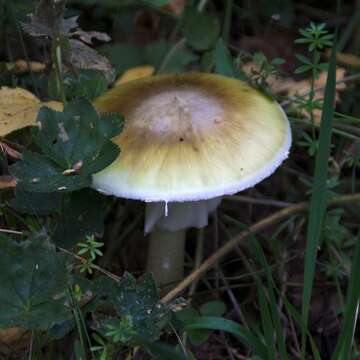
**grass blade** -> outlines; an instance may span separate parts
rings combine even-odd
[[[258,337],[248,330],[235,322],[230,320],[219,317],[207,317],[203,316],[198,319],[194,319],[192,323],[186,326],[185,330],[195,329],[200,330],[221,330],[232,334],[238,337],[251,347],[255,354],[259,356],[264,359],[267,359],[267,350],[265,345],[260,341]]]
[[[360,283],[358,279],[358,275],[360,271],[360,238],[358,238],[356,242],[356,246],[354,258],[353,260],[346,301],[344,318],[342,328],[335,351],[332,357],[333,360],[345,360],[350,359],[350,353],[354,338],[354,334],[357,318],[359,304],[360,292]]]
[[[305,359],[308,318],[316,264],[317,252],[320,241],[323,219],[326,213],[327,199],[327,192],[326,185],[328,170],[328,162],[330,154],[331,139],[332,127],[334,112],[335,88],[336,84],[336,40],[335,38],[330,60],[327,80],[326,84],[325,95],[321,120],[319,143],[319,148],[316,159],[314,181],[312,193],[307,231],[307,239],[305,253],[304,285],[302,311],[302,320],[303,324],[302,331],[302,350],[301,359]]]

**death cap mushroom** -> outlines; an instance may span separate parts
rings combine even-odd
[[[94,176],[94,187],[100,191],[121,197],[151,202],[147,212],[147,231],[158,221],[163,221],[163,227],[173,231],[171,212],[188,213],[188,220],[180,222],[180,226],[203,226],[208,212],[216,208],[222,195],[235,193],[253,186],[274,172],[288,154],[291,142],[290,126],[285,114],[278,103],[241,81],[213,74],[192,73],[179,75],[161,75],[132,81],[115,88],[96,100],[95,105],[101,113],[120,112],[126,117],[125,131],[113,140],[121,147],[120,156],[113,164]],[[186,202],[197,202],[200,213],[206,212],[206,216],[201,216],[196,221],[186,208]],[[170,203],[169,218],[164,220],[164,203]],[[212,199],[211,204],[202,201]],[[177,216],[175,223],[179,223]]]

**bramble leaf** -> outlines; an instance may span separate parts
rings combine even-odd
[[[45,193],[58,191],[69,192],[90,186],[92,180],[91,175],[101,170],[112,163],[118,157],[119,149],[110,139],[120,133],[122,128],[122,118],[116,115],[100,116],[90,103],[83,98],[69,103],[64,107],[64,112],[57,112],[45,107],[41,108],[37,119],[41,126],[33,129],[33,138],[43,154],[24,152],[22,160],[13,165],[10,170],[11,174],[17,178],[17,186],[19,190]]]
[[[171,313],[169,309],[165,304],[161,303],[155,282],[151,274],[146,274],[138,281],[129,273],[125,273],[120,283],[111,282],[110,286],[104,286],[103,279],[99,283],[100,296],[106,294],[108,297],[108,301],[121,319],[117,318],[106,319],[101,322],[101,331],[106,335],[112,337],[114,341],[120,341],[127,344],[136,343],[138,338],[145,338],[149,340],[154,340],[158,338],[162,330],[170,322]]]
[[[6,237],[1,236],[0,241],[1,250],[0,265],[0,328],[7,327],[20,326],[29,330],[46,330],[72,316],[70,310],[65,304],[65,291],[69,283],[69,278],[64,259],[56,253],[54,247],[47,243],[45,238],[38,237],[18,243]]]

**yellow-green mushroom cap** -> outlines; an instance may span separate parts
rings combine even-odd
[[[99,191],[121,197],[152,202],[178,202],[204,200],[238,192],[254,185],[273,173],[283,160],[287,157],[291,142],[291,135],[289,123],[284,112],[276,102],[241,81],[213,74],[190,73],[179,75],[163,75],[146,78],[129,82],[114,88],[95,101],[96,108],[102,113],[122,113],[125,117],[124,131],[113,140],[122,149],[118,159],[104,170],[94,176],[94,187]]]

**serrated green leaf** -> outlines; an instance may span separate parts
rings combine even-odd
[[[70,309],[66,307],[64,294],[69,282],[68,273],[63,258],[56,254],[55,249],[48,244],[43,238],[37,238],[18,243],[6,237],[0,237],[1,256],[0,261],[0,327],[20,326],[30,330],[47,330],[55,324],[59,323],[71,317]]]
[[[29,214],[36,215],[47,215],[51,214],[60,210],[60,205],[61,195],[58,193],[37,193],[22,191],[16,188],[15,193],[15,197],[10,201],[9,205],[17,211]]]
[[[84,240],[87,235],[96,234],[102,234],[104,227],[104,219],[105,213],[108,203],[108,198],[91,189],[85,189],[73,193],[63,199],[60,217],[52,239],[56,245],[66,248],[70,248],[77,244],[80,241]]]
[[[122,131],[122,117],[113,115],[101,117],[89,102],[83,98],[68,103],[65,107],[63,112],[58,112],[46,107],[41,108],[37,119],[40,123],[40,128],[33,129],[33,139],[43,154],[25,152],[23,159],[12,166],[10,170],[11,174],[17,178],[19,190],[45,193],[58,191],[68,192],[91,186],[91,175],[101,170],[112,163],[118,157],[119,149],[110,139]]]
[[[107,297],[107,303],[113,307],[120,319],[113,318],[111,319],[105,319],[102,323],[102,333],[106,332],[106,326],[110,324],[113,335],[122,340],[127,339],[126,343],[136,343],[136,338],[141,337],[150,340],[155,340],[159,337],[162,330],[170,321],[171,315],[169,308],[164,304],[160,302],[158,291],[154,280],[151,274],[145,274],[142,278],[137,281],[131,274],[125,272],[120,283],[111,282],[107,281],[107,285],[101,282],[95,291],[100,296]],[[122,331],[126,329],[126,334]],[[126,321],[126,328],[124,326]]]

